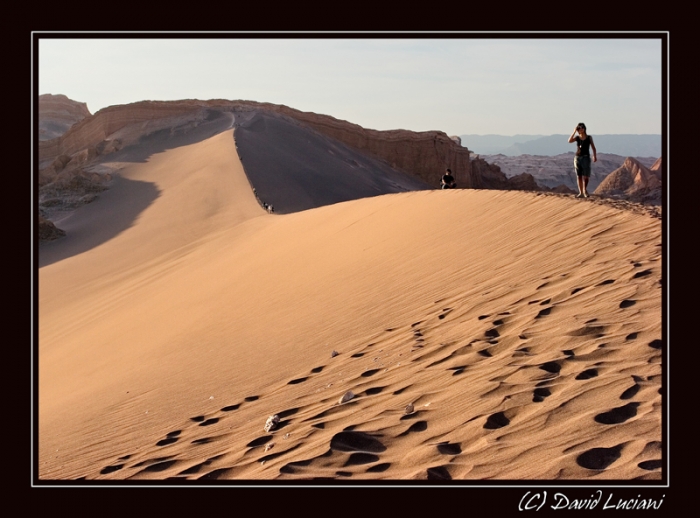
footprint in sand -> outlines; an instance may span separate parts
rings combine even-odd
[[[376,462],[381,459],[376,455],[371,453],[357,452],[356,453],[352,453],[348,459],[343,466],[344,467],[356,465],[370,464]]]
[[[219,418],[210,418],[200,423],[199,426],[209,426],[218,422],[219,420]]]
[[[269,441],[273,439],[273,435],[265,435],[251,441],[247,444],[246,445],[247,447],[252,448],[264,445],[268,443]]]
[[[382,463],[374,466],[369,467],[366,471],[368,473],[374,473],[383,472],[389,469],[391,465],[391,463]]]
[[[552,309],[551,307],[547,308],[546,308],[540,311],[535,317],[537,319],[550,314]]]
[[[219,468],[208,473],[197,479],[200,480],[215,480],[220,478],[232,471],[232,468]]]
[[[198,473],[203,467],[211,463],[212,462],[208,460],[208,461],[203,462],[190,467],[177,474],[179,475],[190,475]]]
[[[417,410],[409,414],[405,414],[400,417],[401,422],[402,421],[407,420],[413,420],[417,418],[420,414],[425,413],[421,410]]]
[[[653,272],[650,270],[643,270],[645,271],[637,272],[633,277],[633,279],[638,278],[644,277],[649,275]]]
[[[633,332],[633,333],[628,334],[625,339],[627,341],[633,340],[637,338],[638,334],[637,332]]]
[[[661,349],[663,344],[662,340],[658,339],[656,339],[654,340],[648,344],[651,347],[657,349]]]
[[[604,336],[605,327],[601,326],[589,326],[587,322],[582,328],[567,333],[568,336],[579,336],[596,335],[596,337],[600,337]]]
[[[350,431],[345,430],[336,434],[331,438],[330,445],[331,449],[338,451],[349,452],[381,453],[387,450],[386,446],[380,442],[377,438],[367,433]]]
[[[579,466],[589,469],[596,470],[601,470],[605,469],[621,457],[622,444],[621,444],[611,448],[595,448],[588,450],[577,457],[576,461]]]
[[[583,380],[590,379],[594,377],[598,376],[598,370],[594,368],[590,369],[588,369],[578,374],[575,378],[577,380]]]
[[[428,426],[427,421],[417,421],[410,426],[406,431],[398,435],[398,437],[406,436],[410,433],[417,432],[421,432],[427,430]],[[408,416],[403,416],[406,417]]]
[[[290,462],[280,468],[280,473],[293,474],[297,472],[295,468],[300,467],[305,467],[311,464],[312,460],[303,460],[301,461],[296,461]]]
[[[462,452],[461,447],[459,443],[453,443],[445,442],[437,445],[437,448],[440,453],[446,455],[457,455]]]
[[[181,430],[178,430],[171,432],[166,435],[166,438],[161,440],[156,443],[156,446],[163,446],[174,443],[174,442],[178,441]]]
[[[630,399],[635,396],[640,389],[641,388],[639,384],[635,383],[634,385],[627,389],[621,394],[620,399],[624,400],[629,399]]]
[[[243,399],[247,402],[252,402],[258,400],[260,396],[256,395],[252,396],[249,396]]]
[[[612,279],[608,279],[604,281],[603,281],[596,286],[601,286],[611,284],[615,282],[616,281]]]
[[[300,378],[294,379],[288,382],[287,385],[293,385],[301,383],[307,380],[309,378],[305,377]]]
[[[141,473],[150,472],[160,472],[165,470],[181,461],[173,460],[169,460],[165,461],[159,462],[149,465],[138,473],[137,474]]]
[[[550,361],[543,364],[539,366],[539,368],[547,372],[554,374],[558,374],[561,370],[561,366],[558,362],[554,361]]]
[[[311,369],[312,374],[313,373],[320,373],[324,368],[324,366],[321,366]]]
[[[233,404],[235,405],[231,405],[221,408],[221,411],[227,412],[237,410],[240,406],[240,404]]]
[[[361,374],[361,377],[368,377],[373,375],[377,373],[380,369],[372,369],[366,371]]]
[[[594,420],[599,423],[604,424],[619,424],[628,420],[637,415],[637,409],[640,403],[632,402],[624,406],[615,408],[607,412],[602,413],[595,416]]]
[[[453,480],[449,472],[445,466],[438,466],[436,467],[432,467],[427,469],[427,480]]]
[[[645,470],[651,471],[659,469],[663,467],[663,461],[660,459],[656,459],[652,460],[644,461],[638,464],[638,467]]]
[[[486,429],[496,429],[504,427],[510,424],[510,420],[505,416],[504,412],[498,412],[488,417],[486,422],[483,427]]]
[[[146,459],[133,465],[133,467],[140,467],[145,466],[162,463],[166,461],[168,461],[173,458],[173,454],[168,456],[160,457],[152,459]]]
[[[279,419],[283,419],[290,416],[296,414],[299,410],[300,409],[297,407],[278,412],[277,415],[281,418]]]
[[[544,401],[545,398],[551,396],[551,392],[548,388],[544,387],[540,387],[542,388],[536,388],[533,393],[533,402],[540,402]]]
[[[632,306],[636,304],[636,301],[627,299],[626,299],[622,301],[619,306],[621,308],[627,308]]]
[[[119,470],[123,468],[125,464],[117,464],[115,465],[107,466],[100,471],[100,474],[108,474]]]

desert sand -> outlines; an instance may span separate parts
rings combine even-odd
[[[245,149],[237,150],[233,126],[202,140],[168,148],[145,150],[143,159],[118,163],[113,186],[99,200],[56,221],[68,236],[40,247],[38,368],[39,480],[227,479],[232,481],[357,480],[615,480],[662,479],[662,269],[661,220],[645,214],[570,197],[531,192],[484,190],[416,190],[356,199],[284,214],[267,214],[250,188],[258,173],[246,164]],[[262,429],[273,414],[279,419],[272,431]],[[354,397],[338,403],[349,390]]]

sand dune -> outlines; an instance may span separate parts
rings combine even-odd
[[[386,163],[357,151],[339,141],[315,131],[292,118],[266,111],[258,111],[237,115],[236,140],[240,157],[247,175],[261,200],[272,205],[276,213],[290,213],[345,201],[391,193],[435,188],[416,177],[393,169]]]
[[[658,219],[581,200],[538,193],[471,190],[404,192],[348,201],[283,215],[268,215],[258,204],[237,155],[232,128],[204,140],[159,151],[143,161],[120,163],[120,182],[148,190],[136,201],[125,191],[75,212],[62,229],[128,216],[116,227],[90,226],[91,246],[60,239],[39,253],[55,258],[39,269],[39,479],[249,479],[282,480],[329,478],[337,480],[388,479],[661,479],[662,429],[661,225]],[[278,414],[277,428],[263,431],[267,418]],[[356,396],[341,405],[337,401],[349,390]]]

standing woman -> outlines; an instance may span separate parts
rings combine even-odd
[[[568,143],[577,142],[577,149],[574,161],[574,165],[576,172],[579,191],[577,198],[588,198],[587,188],[591,172],[591,160],[589,148],[593,150],[593,162],[597,161],[596,149],[591,136],[587,134],[585,123],[579,123],[569,138]]]

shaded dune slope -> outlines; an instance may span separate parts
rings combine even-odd
[[[267,215],[255,199],[235,150],[232,129],[201,141],[151,154],[146,161],[119,165],[123,179],[151,184],[160,194],[124,230],[84,252],[47,265],[39,270],[39,476],[44,479],[338,479],[660,479],[662,442],[661,227],[656,218],[539,193],[466,190],[406,192],[365,198],[279,216]],[[130,198],[115,196],[114,205],[94,205],[105,211],[123,211]],[[281,418],[276,430],[262,431],[265,420],[274,413]],[[328,143],[295,148],[318,154]],[[356,396],[342,405],[337,400],[349,390]]]
[[[379,160],[367,156],[330,137],[321,134],[289,117],[266,111],[236,113],[236,130],[235,135],[239,153],[247,175],[261,200],[272,205],[277,213],[289,213],[355,199],[390,193],[430,189],[428,184],[416,178],[395,170]]]

